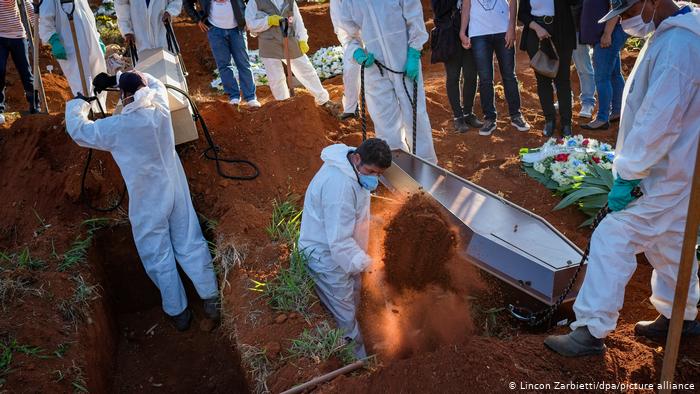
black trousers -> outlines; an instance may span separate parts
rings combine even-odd
[[[552,84],[556,85],[557,96],[559,103],[560,124],[570,126],[572,122],[572,104],[571,91],[570,70],[573,49],[564,49],[556,48],[559,59],[559,70],[557,76],[553,79],[547,77],[535,72],[537,83],[537,91],[544,116],[549,121],[554,120],[556,116],[556,111],[554,107],[554,93]],[[526,46],[529,57],[532,58],[537,52],[540,46],[540,42],[536,33],[532,30],[528,35]],[[545,52],[551,53],[552,42],[558,40],[553,35],[552,40],[545,40],[541,43]],[[552,25],[541,24],[552,36],[553,34]]]
[[[5,95],[6,69],[7,61],[11,55],[15,66],[20,76],[27,100],[32,105],[36,105],[34,98],[33,77],[28,55],[28,43],[26,39],[20,38],[4,38],[0,37],[0,113],[5,112]]]
[[[445,63],[447,96],[455,118],[461,118],[462,116],[472,114],[473,106],[477,88],[477,74],[476,65],[471,50],[461,48],[462,50],[455,54]]]

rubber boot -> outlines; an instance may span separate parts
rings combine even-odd
[[[670,321],[671,320],[660,314],[654,321],[641,321],[637,323],[634,328],[635,335],[653,339],[666,338],[669,329]],[[700,336],[700,322],[693,320],[686,320],[683,322],[682,335],[684,337]]]
[[[178,331],[182,332],[186,331],[190,328],[190,324],[192,319],[192,313],[190,309],[186,308],[183,312],[178,315],[174,316],[169,316],[173,324]]]
[[[205,314],[207,318],[215,321],[219,320],[221,316],[220,311],[220,302],[218,297],[203,300],[203,309]]]
[[[546,338],[544,344],[550,349],[561,355],[568,357],[578,357],[592,355],[599,355],[604,353],[606,349],[603,339],[599,339],[592,336],[586,326],[577,328],[567,335],[553,335]]]

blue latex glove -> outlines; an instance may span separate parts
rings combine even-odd
[[[612,188],[608,195],[608,208],[613,211],[621,211],[631,202],[636,198],[632,194],[633,189],[638,186],[641,180],[626,180],[619,177],[615,179],[615,180]]]
[[[106,53],[106,47],[101,38],[98,38],[99,42],[99,45],[101,50],[103,54],[103,57]]]
[[[409,46],[408,50],[405,72],[407,77],[415,81],[418,79],[419,74],[421,65],[420,62],[421,52]]]
[[[67,54],[58,34],[59,33],[55,33],[50,37],[49,42],[54,58],[62,60],[67,60]]]
[[[370,52],[366,52],[361,48],[359,48],[354,51],[353,56],[354,60],[359,64],[363,65],[366,67],[372,66],[374,64],[375,60],[374,54]]]

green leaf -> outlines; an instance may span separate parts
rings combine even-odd
[[[592,195],[584,198],[583,197],[580,201],[583,207],[590,208],[594,208],[598,210],[602,208],[607,203],[608,197],[607,193],[603,194]]]
[[[566,197],[558,204],[555,206],[553,210],[559,210],[569,206],[575,203],[582,198],[597,194],[607,194],[606,190],[596,187],[584,187],[570,194]]]
[[[601,186],[609,189],[609,185],[606,180],[606,179],[596,176],[585,176],[582,181],[585,186],[593,185],[597,186]]]
[[[590,217],[590,218],[580,224],[579,227],[580,228],[591,226],[593,222],[595,219],[595,217]]]

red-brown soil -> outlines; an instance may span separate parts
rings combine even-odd
[[[203,158],[204,139],[179,147],[197,211],[219,223],[212,238],[246,253],[242,264],[229,274],[224,290],[227,325],[211,333],[201,331],[197,323],[187,334],[176,334],[164,319],[129,243],[124,227],[103,232],[87,263],[65,272],[57,272],[58,256],[65,252],[78,234],[86,234],[80,223],[90,217],[104,216],[88,210],[80,201],[80,175],[86,151],[76,146],[64,132],[63,101],[71,95],[55,61],[53,74],[43,73],[52,115],[22,116],[11,114],[0,132],[0,251],[19,252],[25,247],[48,264],[44,270],[15,272],[46,291],[45,297],[27,296],[10,302],[1,310],[0,339],[12,337],[22,344],[40,346],[49,356],[62,344],[71,344],[63,357],[38,358],[20,353],[13,354],[12,369],[0,390],[15,392],[71,392],[81,369],[90,391],[156,391],[159,384],[173,392],[237,392],[255,386],[242,381],[235,346],[252,345],[266,349],[275,371],[266,382],[271,392],[278,392],[339,366],[337,359],[318,364],[310,360],[286,360],[290,340],[329,315],[316,303],[309,321],[300,315],[274,312],[252,287],[251,280],[268,281],[286,260],[286,247],[270,242],[264,229],[269,220],[272,201],[292,193],[301,195],[320,164],[320,149],[337,141],[356,145],[360,140],[358,120],[341,123],[314,105],[312,97],[302,92],[292,100],[276,103],[265,86],[257,90],[264,108],[254,111],[229,107],[224,96],[208,88],[215,67],[205,35],[193,24],[180,17],[175,26],[190,75],[191,90],[217,143],[222,146],[222,155],[252,160],[260,166],[262,176],[249,182],[222,179],[216,173],[214,163]],[[636,321],[657,316],[649,302],[651,267],[642,260],[628,287],[618,329],[608,339],[607,355],[573,360],[560,357],[543,348],[544,335],[568,330],[560,327],[542,335],[510,329],[507,334],[490,337],[483,333],[502,333],[490,320],[471,320],[478,313],[464,314],[475,301],[500,306],[489,281],[488,288],[450,292],[433,285],[404,299],[393,297],[396,326],[384,325],[385,304],[375,302],[379,288],[373,285],[383,267],[373,267],[364,277],[361,323],[369,349],[379,352],[379,366],[370,371],[334,380],[319,390],[326,392],[505,392],[510,382],[551,383],[555,381],[587,383],[599,381],[636,383],[657,382],[659,377],[664,345],[633,337],[632,328]],[[522,50],[517,55],[523,113],[534,129],[520,134],[500,115],[497,133],[485,138],[475,132],[459,135],[452,131],[442,66],[424,63],[425,87],[436,150],[442,166],[544,217],[578,245],[584,246],[591,232],[577,227],[586,218],[573,208],[552,212],[559,199],[520,170],[517,149],[542,145],[542,124],[534,77]],[[101,283],[101,300],[92,300],[90,319],[75,329],[64,320],[56,305],[73,293],[77,273],[93,284]],[[98,153],[88,177],[89,195],[109,198],[121,185],[120,175],[108,154]],[[327,4],[302,4],[312,49],[335,44]],[[700,384],[700,343],[688,340],[681,347],[676,381]],[[8,111],[22,111],[27,107],[12,65],[8,67]],[[335,101],[342,96],[342,80],[338,77],[323,82]],[[389,223],[398,206],[375,204],[373,209]],[[585,134],[614,144],[617,131],[615,126],[609,130]],[[507,114],[502,88],[497,84],[496,104],[499,114]],[[637,53],[623,52],[623,70],[628,74]],[[372,254],[378,265],[384,255],[380,239]],[[121,261],[128,262],[130,271],[106,272]],[[432,331],[446,326],[470,328],[459,332]],[[373,238],[381,238],[383,224],[373,223]],[[46,47],[42,51],[42,71],[50,58]],[[125,218],[121,211],[106,216],[123,222]],[[158,322],[154,336],[145,336],[145,331]],[[432,25],[431,14],[425,1],[426,23]],[[573,89],[578,93],[577,78],[572,70]],[[478,96],[474,111],[481,114]],[[62,371],[64,378],[59,380],[55,371]],[[450,269],[452,281],[459,275]],[[112,301],[119,294],[123,302]]]

